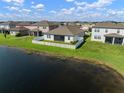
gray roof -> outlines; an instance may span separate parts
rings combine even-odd
[[[38,22],[31,25],[34,26],[49,26],[58,25],[58,24],[54,22],[44,21],[40,21],[42,22]]]
[[[76,26],[61,26],[57,28],[46,33],[47,34],[60,35],[78,35],[84,32],[78,27]]]
[[[22,27],[14,27],[16,28],[12,28],[9,30],[17,31],[21,31],[30,30],[28,28]]]
[[[18,23],[17,26],[31,26],[32,23],[28,22],[20,22],[22,23]]]
[[[16,25],[18,23],[11,21],[6,22],[0,23],[0,25],[6,25],[15,24]]]
[[[112,33],[104,35],[106,37],[124,37],[124,35],[122,35],[115,33]]]
[[[120,24],[108,23],[96,23],[96,25],[92,28],[106,28],[119,29],[124,29],[124,25]]]

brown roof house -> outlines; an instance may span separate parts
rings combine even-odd
[[[97,23],[92,29],[92,35],[91,40],[94,41],[99,41],[105,43],[113,44],[117,44],[124,45],[124,25],[120,24],[110,23]]]
[[[84,38],[84,33],[81,29],[76,26],[61,26],[57,28],[46,33],[44,33],[44,37],[43,35],[44,41],[46,43],[41,43],[44,45],[54,46],[68,48],[73,48],[74,49],[78,47],[84,40],[83,36]],[[74,46],[71,45],[72,43],[73,45]]]
[[[24,36],[29,34],[29,29],[26,28],[22,26],[23,27],[19,27],[11,28],[10,31],[10,35],[14,35],[15,36],[19,34],[20,36]]]
[[[47,21],[43,20],[45,21],[38,22],[31,25],[33,27],[34,27],[31,31],[31,33],[30,34],[35,36],[39,36],[43,33],[45,33],[49,32],[49,31],[54,29],[58,27],[58,24],[54,22]]]

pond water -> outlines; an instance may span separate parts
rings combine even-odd
[[[31,54],[31,55],[21,50],[12,48],[5,47],[1,46],[0,49],[0,93],[50,93],[100,93],[124,93],[124,80],[122,76],[110,69],[104,66],[98,65],[96,65],[85,60],[81,62],[78,60],[63,59],[47,56],[42,54],[42,55]]]

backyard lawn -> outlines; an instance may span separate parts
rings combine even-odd
[[[46,46],[40,45],[32,44],[32,39],[35,37],[26,36],[28,37],[21,37],[17,38],[17,37],[7,35],[7,38],[4,38],[4,35],[0,34],[0,45],[11,46],[23,48],[31,50],[33,50],[49,53],[55,55],[60,55],[68,57],[73,57],[83,59],[94,60],[100,62],[101,62],[110,66],[121,73],[123,76],[124,74],[124,46],[116,45],[111,45],[105,44],[98,42],[94,42],[90,41],[90,38],[89,38],[85,41],[87,42],[83,44],[82,47],[76,50],[67,49],[55,47],[50,46]]]

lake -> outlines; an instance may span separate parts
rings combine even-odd
[[[45,55],[45,54],[40,55],[34,54],[30,54],[22,50],[18,49],[1,46],[0,49],[0,93],[51,93],[100,93],[124,93],[124,78],[114,70],[107,67],[103,65],[92,63],[94,62],[89,62],[86,60],[78,60],[71,58],[59,58]]]

